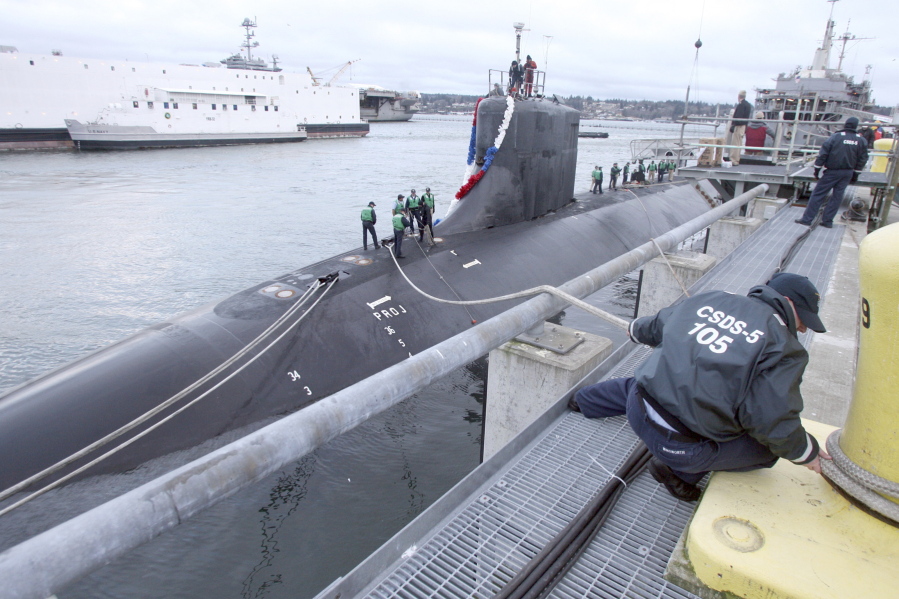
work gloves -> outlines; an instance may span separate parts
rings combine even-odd
[[[854,171],[850,181],[851,184],[853,184],[857,182],[859,177],[859,173],[858,171]]]
[[[820,167],[815,166],[813,171],[813,175],[815,180],[818,180],[820,175],[821,167]]]

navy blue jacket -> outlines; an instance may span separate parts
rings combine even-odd
[[[868,150],[867,141],[853,129],[845,129],[834,134],[823,143],[814,166],[830,169],[849,169],[857,171],[863,171],[868,158]]]
[[[799,418],[803,403],[799,388],[809,355],[797,339],[795,315],[786,298],[766,286],[756,286],[744,297],[720,291],[703,293],[662,310],[654,316],[637,319],[630,324],[629,333],[634,341],[655,347],[655,351],[635,372],[636,381],[666,410],[694,433],[723,443],[747,433],[780,457],[802,464],[812,461],[818,454],[818,444],[804,429]]]

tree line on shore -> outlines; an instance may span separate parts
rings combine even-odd
[[[558,98],[565,104],[585,113],[612,113],[624,117],[651,120],[658,119],[675,119],[684,115],[684,100],[674,100],[655,101],[647,100],[633,100],[617,98],[601,100],[588,96],[570,96]],[[453,110],[463,111],[467,108],[471,110],[480,96],[443,93],[421,93],[424,112],[443,112]],[[717,104],[690,101],[689,114],[693,116],[705,116],[728,115],[735,104]],[[876,106],[870,111],[889,116],[891,108]]]

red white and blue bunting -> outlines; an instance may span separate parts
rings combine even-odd
[[[449,207],[448,214],[451,212],[457,202],[466,196],[477,183],[486,173],[492,163],[495,156],[502,144],[509,126],[514,110],[514,99],[510,96],[506,96],[507,106],[494,143],[487,151],[484,157],[484,162],[480,169],[475,172],[477,166],[474,160],[476,149],[477,104],[475,110],[467,162],[468,166],[463,184]]]

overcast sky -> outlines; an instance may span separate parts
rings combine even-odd
[[[487,69],[507,69],[515,51],[513,21],[527,24],[522,39],[522,55],[529,53],[547,73],[547,93],[633,99],[684,99],[687,84],[692,84],[691,100],[732,103],[737,90],[747,89],[752,101],[755,89],[773,86],[772,77],[810,63],[823,35],[832,4],[824,0],[643,0],[638,2],[593,0],[466,0],[435,2],[424,0],[215,0],[3,0],[0,21],[0,44],[16,46],[20,52],[45,53],[58,48],[68,56],[198,64],[222,59],[240,48],[243,18],[257,18],[257,53],[267,59],[277,53],[285,70],[304,71],[307,66],[329,79],[344,62],[361,58],[338,81],[375,84],[393,89],[476,94],[487,91]],[[839,0],[833,10],[838,35],[848,31],[861,39],[848,43],[842,69],[861,81],[869,64],[876,103],[891,106],[899,104],[899,38],[894,32],[899,10],[897,0]],[[701,37],[703,44],[694,69],[695,41]],[[837,66],[839,46],[832,52],[831,67]]]

